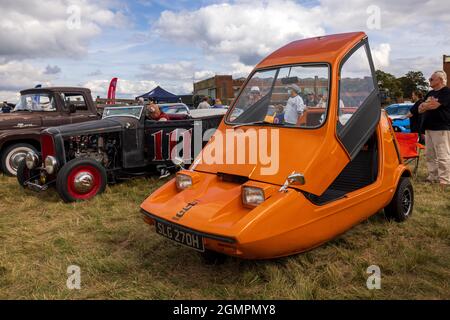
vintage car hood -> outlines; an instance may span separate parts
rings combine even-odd
[[[264,127],[242,127],[235,134],[234,146],[226,142],[224,137],[220,144],[220,136],[224,136],[226,126],[221,126],[193,163],[191,169],[203,172],[228,174],[228,175],[245,177],[251,180],[263,182],[281,186],[289,175],[294,172],[303,174],[306,182],[304,185],[292,186],[316,195],[321,195],[335,179],[348,162],[349,157],[336,138],[334,134],[327,134],[326,126],[316,129],[280,129]],[[238,140],[250,135],[250,130],[256,131],[257,136],[267,135],[267,142],[260,139],[260,143],[251,145]],[[245,161],[239,161],[236,153],[245,151]],[[249,151],[253,150],[253,160]],[[220,155],[214,158],[218,154],[222,154],[222,160]]]
[[[4,113],[0,114],[0,129],[22,128],[31,127],[38,127],[42,125],[42,118],[38,115],[26,112],[21,112],[19,113]]]
[[[62,136],[81,135],[119,131],[123,129],[128,123],[134,127],[138,122],[138,120],[128,117],[112,117],[104,119],[73,124],[64,125],[62,126],[49,128],[45,130],[48,133],[56,135],[57,134]]]

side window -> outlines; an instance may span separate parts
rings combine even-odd
[[[347,122],[361,106],[374,89],[374,85],[372,72],[366,50],[366,46],[363,45],[352,54],[344,63],[341,69],[340,76],[339,116],[339,123],[344,126]]]
[[[65,94],[61,94],[62,99],[63,99],[65,104],[65,108],[68,110],[71,104],[75,105],[76,109],[76,111],[87,111],[88,109],[87,104],[85,100],[83,95],[77,94],[71,94],[67,93]]]

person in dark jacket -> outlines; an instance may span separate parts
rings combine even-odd
[[[420,134],[424,133],[422,127],[422,121],[423,123],[422,115],[417,112],[419,107],[424,101],[423,97],[423,93],[418,90],[412,92],[412,102],[414,102],[414,104],[412,108],[413,112],[410,111],[411,116],[410,119],[410,126],[411,132]]]
[[[442,190],[450,186],[450,89],[447,85],[447,74],[443,71],[437,71],[432,74],[429,80],[432,90],[426,95],[425,100],[418,108],[418,113],[423,115],[423,129],[425,130],[426,150],[426,154],[428,174],[427,180],[433,183],[440,183]]]

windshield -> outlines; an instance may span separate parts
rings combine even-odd
[[[127,107],[106,107],[103,113],[103,114],[102,118],[113,117],[133,117],[137,119],[140,119],[142,113],[143,107],[144,106],[131,106]]]
[[[52,111],[56,111],[56,109],[53,97],[48,94],[40,93],[38,94],[31,94],[21,95],[20,99],[14,109],[14,112],[25,111],[31,111],[29,112],[38,111],[46,111],[50,112]]]
[[[303,65],[289,66],[255,72],[242,91],[227,120],[231,123],[237,125],[242,125],[255,123],[259,124],[268,123],[283,126],[306,128],[313,128],[321,126],[325,122],[328,105],[329,75],[329,67],[325,64]]]

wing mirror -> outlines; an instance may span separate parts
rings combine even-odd
[[[171,174],[169,170],[171,168],[173,168],[173,165],[172,167],[168,167],[165,165],[159,165],[161,166],[157,166],[157,170],[160,172],[160,176],[159,179],[162,179],[167,177]],[[174,163],[174,167],[175,167],[180,170],[182,169],[186,169],[184,167],[185,164],[182,158],[178,157],[176,157],[171,161]]]
[[[303,174],[294,172],[288,176],[285,182],[281,188],[278,190],[281,192],[286,192],[288,187],[291,185],[304,185],[305,183],[305,179]]]
[[[184,169],[184,164],[185,166],[183,159],[179,157],[175,157],[172,161],[176,167],[180,169]]]

